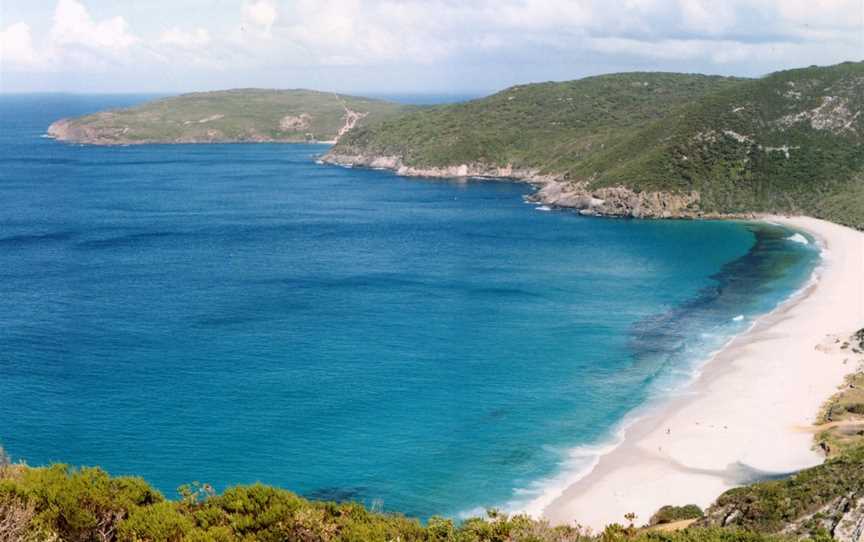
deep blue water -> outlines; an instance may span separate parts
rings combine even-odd
[[[353,499],[413,515],[450,514],[531,497],[521,491],[556,473],[568,449],[605,440],[628,412],[678,386],[709,353],[801,286],[819,259],[815,248],[788,240],[793,232],[738,223],[592,219],[565,212],[540,212],[522,201],[528,187],[502,182],[453,183],[403,179],[389,173],[316,165],[313,158],[327,147],[308,145],[205,145],[105,148],[68,145],[40,137],[55,118],[140,101],[140,96],[43,96],[0,97],[0,441],[12,455],[37,465],[52,461],[101,466],[115,474],[139,474],[173,498],[176,486],[196,479],[224,486],[262,480],[317,498]]]

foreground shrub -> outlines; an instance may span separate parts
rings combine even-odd
[[[371,512],[359,504],[309,501],[290,492],[261,484],[234,487],[217,496],[207,485],[195,484],[182,488],[180,501],[168,501],[139,478],[113,477],[98,468],[73,469],[64,465],[36,468],[13,464],[0,477],[0,542],[365,542],[776,542],[792,540],[786,537],[726,528],[692,528],[672,533],[641,531],[632,526],[632,515],[628,515],[629,526],[612,525],[596,536],[578,526],[552,526],[547,522],[520,515],[511,516],[493,510],[484,518],[471,518],[459,524],[449,519],[433,518],[424,526],[419,521],[398,515]],[[670,508],[661,511],[668,521],[695,515],[696,507]],[[766,498],[766,506],[774,506],[776,498]],[[799,482],[812,479],[812,475],[799,476]],[[838,462],[832,462],[832,473],[837,474]]]
[[[703,517],[703,512],[695,503],[683,506],[674,506],[668,505],[661,508],[650,518],[649,525],[654,525],[671,523],[684,520],[693,519],[698,519]]]

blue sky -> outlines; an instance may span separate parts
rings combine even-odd
[[[864,59],[864,0],[244,0],[0,0],[0,92],[173,92],[240,87],[310,88],[360,93],[482,93],[524,82],[571,79],[599,73],[640,70],[661,70],[756,76],[778,69]]]

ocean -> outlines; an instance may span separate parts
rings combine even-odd
[[[222,487],[261,481],[316,499],[357,500],[377,509],[426,518],[435,515],[458,517],[489,507],[519,508],[551,489],[563,470],[584,468],[640,407],[680,392],[713,352],[806,284],[820,258],[812,239],[781,227],[729,221],[652,221],[591,218],[564,211],[543,212],[523,201],[528,185],[496,181],[464,182],[400,178],[392,173],[315,164],[326,145],[158,145],[106,148],[70,145],[42,137],[51,120],[142,101],[143,96],[0,96],[0,442],[13,457],[37,466],[51,462],[101,466],[113,474],[140,475],[173,499],[178,485],[196,480]]]

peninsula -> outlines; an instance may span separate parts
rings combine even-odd
[[[187,94],[153,101],[139,106],[55,121],[48,129],[48,135],[60,140],[78,143],[101,145],[256,142],[300,143],[305,142],[334,142],[350,130],[413,109],[412,107],[384,101],[308,90],[235,89],[231,90]]]

